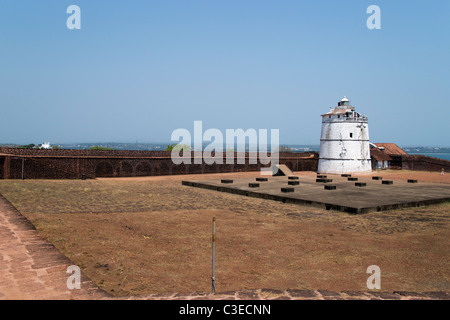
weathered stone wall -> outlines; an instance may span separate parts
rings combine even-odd
[[[185,164],[175,165],[172,161],[170,152],[164,151],[131,151],[119,150],[115,151],[87,150],[56,150],[22,149],[0,148],[0,164],[2,169],[0,177],[12,179],[22,179],[22,173],[26,179],[78,179],[86,174],[86,178],[105,177],[119,177],[150,176],[180,174],[213,173],[230,172],[257,171],[266,166],[258,162],[255,164],[249,163],[249,154],[245,154],[245,163],[239,165],[237,155],[235,155],[234,164],[226,164],[226,159],[224,158],[223,164],[194,164],[194,160],[190,160],[192,164]],[[317,169],[318,153],[280,153],[279,162],[286,165],[294,171],[313,171]]]
[[[392,159],[391,164],[391,168],[407,170],[428,171],[441,171],[443,167],[445,172],[450,173],[450,161],[442,159],[421,155],[389,155]]]

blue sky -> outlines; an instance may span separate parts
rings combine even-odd
[[[72,1],[52,0],[38,1],[0,0],[0,106],[1,110],[0,143],[136,142],[169,142],[173,129],[184,128],[193,131],[194,120],[202,120],[204,129],[279,129],[281,144],[320,144],[321,115],[346,95],[358,111],[369,116],[369,131],[372,142],[394,142],[402,146],[417,145],[450,146],[449,100],[450,86],[450,0],[424,1],[358,1],[228,0]],[[374,4],[381,8],[381,30],[370,30],[366,27],[367,7]],[[81,30],[68,30],[66,8],[73,3],[81,8]]]

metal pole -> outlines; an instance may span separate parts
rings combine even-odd
[[[217,218],[213,217],[213,221],[212,238],[212,293],[215,294],[215,223],[216,219]]]

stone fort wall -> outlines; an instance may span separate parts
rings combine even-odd
[[[250,163],[249,155],[245,154],[245,159],[238,158],[236,153],[233,164],[226,164],[225,158],[222,164],[206,164],[203,160],[201,164],[195,164],[193,159],[190,164],[175,165],[171,158],[171,151],[137,151],[115,150],[83,150],[63,149],[59,150],[29,149],[0,148],[0,178],[7,179],[21,179],[23,174],[24,179],[80,179],[84,174],[86,178],[107,177],[125,177],[148,176],[183,174],[214,173],[256,171],[268,166],[261,164],[258,160],[256,164]],[[286,152],[279,155],[279,163],[284,164],[294,171],[317,171],[318,154],[313,152],[297,153]],[[238,159],[246,161],[242,164],[238,163]]]
[[[391,168],[406,170],[427,171],[431,171],[433,172],[438,171],[440,172],[443,168],[446,173],[450,173],[450,161],[442,159],[427,156],[423,155],[390,155],[391,159]]]

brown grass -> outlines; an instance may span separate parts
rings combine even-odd
[[[433,291],[450,289],[449,264],[449,204],[359,215],[354,215],[289,204],[182,186],[180,180],[193,178],[185,176],[82,180],[6,180],[0,181],[0,192],[12,202],[37,228],[43,235],[65,254],[102,288],[118,296],[147,294],[154,293],[209,291],[211,284],[211,217],[217,218],[216,266],[216,291],[225,291],[255,288],[287,289],[366,290],[367,266],[375,264],[381,267],[383,291]],[[205,175],[201,179],[229,176],[251,176],[257,173]],[[424,181],[425,174],[410,172],[409,178],[416,174]]]

